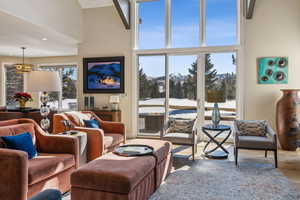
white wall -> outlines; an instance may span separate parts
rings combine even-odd
[[[267,119],[272,125],[274,129],[275,127],[276,102],[281,96],[280,88],[300,88],[300,0],[260,0],[256,2],[253,19],[247,20],[246,25],[245,67],[245,117],[245,119]],[[289,79],[287,85],[259,85],[257,82],[257,58],[267,56],[289,56]]]
[[[131,74],[131,53],[132,49],[130,40],[131,36],[130,31],[125,30],[120,18],[114,7],[111,6],[105,7],[89,9],[83,9],[83,22],[82,31],[83,35],[82,42],[79,47],[79,56],[61,57],[35,58],[29,60],[33,64],[45,64],[74,63],[78,63],[78,71],[79,69],[78,78],[78,93],[79,109],[84,109],[83,100],[85,95],[91,96],[89,95],[95,96],[95,107],[101,107],[105,105],[109,105],[109,97],[113,94],[83,94],[83,70],[82,61],[83,57],[96,57],[119,56],[125,56],[125,94],[121,95],[120,109],[122,110],[122,122],[124,122],[126,127],[128,137],[133,137],[133,132],[131,124],[131,101],[132,95],[131,86],[133,77]]]
[[[131,43],[131,35],[130,31],[126,30],[115,8],[111,6],[107,7],[88,9],[83,9],[83,39],[81,44],[79,47],[79,57],[96,57],[119,56],[125,56],[125,94],[121,96],[120,108],[122,111],[122,121],[125,123],[128,137],[133,137],[131,123],[131,100],[132,96],[131,85],[134,78],[131,73],[131,54],[132,50]],[[96,106],[108,105],[110,94],[83,94],[82,58],[79,69],[79,80],[80,84],[78,89],[80,98],[79,103],[80,107],[83,108],[83,95],[91,95],[95,96],[95,102]]]
[[[13,15],[31,23],[46,28],[55,30],[59,33],[79,41],[81,40],[81,8],[77,0],[0,0],[0,10],[9,14]]]

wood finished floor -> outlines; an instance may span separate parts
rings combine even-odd
[[[294,183],[300,192],[300,148],[296,151],[287,151],[279,150],[278,155],[278,169]],[[268,152],[268,159],[265,159],[264,155],[264,151],[246,150],[239,150],[239,162],[252,162],[263,163],[267,162],[269,163],[273,163],[273,152]],[[188,157],[191,153],[191,147],[186,147],[174,145],[175,156]],[[204,143],[198,143],[198,151],[194,159],[208,159],[203,154],[203,149]],[[225,144],[230,153],[228,158],[230,161],[234,161],[233,150],[233,144]],[[188,158],[191,159],[191,156]]]

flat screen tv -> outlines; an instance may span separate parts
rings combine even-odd
[[[124,57],[98,57],[94,58],[83,58],[83,73],[84,89],[84,93],[124,93]]]

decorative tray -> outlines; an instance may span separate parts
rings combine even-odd
[[[152,155],[153,153],[153,147],[146,145],[130,144],[132,145],[123,145],[116,148],[115,149],[113,153],[117,154],[117,155],[129,157],[134,156],[139,156]]]

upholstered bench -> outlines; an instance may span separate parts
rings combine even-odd
[[[146,144],[154,148],[154,155],[135,157],[125,157],[116,155],[113,153],[109,153],[91,162],[80,168],[71,175],[71,194],[72,200],[93,200],[97,199],[106,200],[147,200],[154,191],[155,191],[170,172],[172,166],[171,143],[165,141],[153,140],[132,140],[126,144]]]

